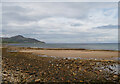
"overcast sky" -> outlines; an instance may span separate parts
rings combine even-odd
[[[117,42],[118,38],[118,26],[117,28],[118,20],[118,3],[113,2],[109,3],[108,2],[98,3],[90,2],[92,3],[74,2],[62,2],[64,3],[56,2],[47,2],[35,3],[31,2],[33,3],[3,3],[2,10],[2,15],[3,21],[2,19],[3,33],[3,37],[8,37],[16,35],[24,35],[22,36],[28,37],[35,38],[39,40],[44,41],[47,43],[96,43],[113,42]]]

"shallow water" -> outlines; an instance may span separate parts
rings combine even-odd
[[[17,44],[13,43],[15,44],[7,44],[9,45],[23,47],[27,47],[42,48],[75,48],[90,49],[105,50],[120,50],[118,48],[118,44],[116,43],[47,43],[45,44],[39,43],[40,44],[36,43],[38,44],[32,43],[15,43]]]
[[[118,74],[119,70],[119,65],[117,64],[112,64],[108,65],[99,67],[94,67],[100,70],[103,70],[111,73]],[[75,59],[75,60],[79,59],[83,60],[81,59],[88,60],[101,60],[103,59],[98,59],[92,58],[88,59],[90,58],[82,58],[78,57],[78,58],[71,57],[67,57],[68,60],[69,59]],[[39,55],[37,56],[44,57],[51,57],[57,59],[61,58],[59,57],[51,56],[43,55]],[[95,64],[100,65],[101,65],[102,62],[98,62]],[[62,58],[65,59],[66,59],[66,58]]]

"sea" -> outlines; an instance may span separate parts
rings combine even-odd
[[[46,44],[40,43],[11,43],[13,44],[8,44],[8,45],[21,47],[25,47],[40,48],[73,48],[77,49],[75,48],[80,49],[84,49],[99,50],[119,50],[118,44],[119,45],[118,43],[44,43]]]

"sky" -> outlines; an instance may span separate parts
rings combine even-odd
[[[9,37],[17,35],[22,35],[26,37],[35,38],[41,41],[43,41],[47,43],[114,43],[118,41],[118,3],[116,2],[43,2],[37,3],[29,2],[19,3],[17,2],[9,3],[6,2],[2,4],[2,36],[5,37]]]

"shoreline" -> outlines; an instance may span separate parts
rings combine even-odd
[[[118,56],[119,52],[120,53],[119,51],[105,50],[93,50],[79,49],[69,49],[65,48],[67,49],[59,48],[34,48],[26,47],[22,47],[8,46],[8,48],[10,47],[12,51],[13,52],[17,52],[15,51],[26,53],[31,53],[35,54],[39,56],[46,57],[54,57],[58,58],[58,57],[62,58],[60,57],[64,58],[68,58],[71,59],[69,58],[82,59],[93,59],[97,60],[95,59],[104,60],[118,60],[119,57]]]
[[[96,60],[80,59],[76,59],[60,58],[56,58],[58,59],[49,56],[47,57],[37,56],[41,54],[39,54],[30,52],[19,52],[22,50],[29,50],[26,48],[22,49],[18,47],[4,47],[2,50],[2,76],[3,78],[2,83],[16,83],[14,84],[21,83],[31,83],[50,82],[74,82],[91,83],[95,83],[108,82],[117,83],[118,81],[118,74],[119,76],[118,69],[118,65],[119,61],[109,60]],[[61,52],[62,51],[71,51],[71,50],[54,50],[55,51]],[[76,51],[79,52],[79,51],[83,52],[83,51],[79,50],[73,50],[72,51]],[[28,49],[31,50],[35,50],[33,49]],[[49,51],[53,51],[53,50],[49,50]],[[98,52],[102,52],[104,51],[100,51]],[[105,50],[104,52],[106,52]],[[114,53],[116,53],[115,51]]]
[[[38,50],[36,49],[41,50],[80,50],[93,51],[115,51],[120,52],[120,51],[116,50],[109,50],[97,49],[90,49],[78,48],[41,48],[29,47],[21,47],[23,48],[34,49]]]
[[[95,51],[115,51],[120,52],[120,50],[118,49],[115,50],[111,49],[94,49],[80,48],[46,48],[40,47],[42,48],[38,47],[33,47],[23,46],[9,45],[8,44],[10,43],[4,43],[6,44],[2,44],[2,46],[9,46],[13,47],[24,48],[34,49],[38,49],[45,50],[43,49],[48,50],[82,50]]]
[[[78,48],[46,48],[32,47],[25,47],[21,46],[7,45],[2,45],[2,47],[6,47],[4,46],[9,47],[15,47],[21,49],[30,49],[43,50],[79,50],[92,51],[111,51],[120,52],[120,50],[111,50],[97,49],[92,49]]]
[[[33,54],[30,52],[19,52],[19,50],[23,50],[15,47],[5,47],[7,48],[3,48],[2,59],[3,63],[2,64],[2,76],[3,78],[2,83],[16,83],[14,84],[21,83],[31,83],[50,82],[74,82],[91,83],[95,83],[108,82],[117,83],[118,81],[118,74],[119,76],[118,69],[118,61],[100,60],[94,60],[80,59],[76,59],[60,58],[56,59],[51,57],[44,57],[36,56],[39,54]],[[58,49],[57,51],[59,51]],[[64,49],[63,51],[65,51]],[[14,52],[11,52],[12,51]]]

